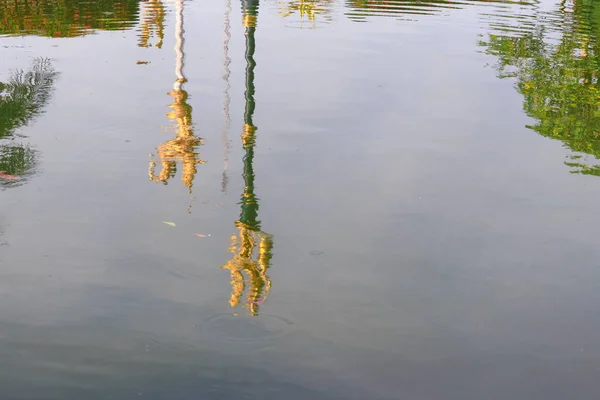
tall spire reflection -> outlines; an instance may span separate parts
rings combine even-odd
[[[251,315],[258,316],[261,304],[267,299],[271,286],[271,281],[267,274],[271,263],[273,244],[273,236],[262,231],[258,215],[259,206],[258,199],[254,192],[254,180],[255,176],[253,164],[257,128],[253,122],[255,103],[254,69],[256,65],[254,58],[255,46],[255,36],[259,0],[242,0],[243,22],[245,29],[245,58],[246,62],[245,79],[245,106],[243,131],[241,135],[242,145],[244,150],[243,167],[244,188],[241,198],[241,207],[240,218],[235,223],[238,233],[232,236],[229,249],[233,256],[222,268],[229,270],[232,289],[229,303],[231,307],[237,307],[241,302],[245,291],[246,299],[243,305]],[[257,250],[256,256],[253,254]]]
[[[188,92],[183,88],[187,80],[184,73],[185,60],[184,43],[184,27],[183,0],[176,1],[176,15],[175,32],[176,42],[175,46],[176,60],[175,72],[176,78],[172,91],[168,93],[173,99],[167,117],[175,122],[174,130],[176,134],[174,138],[161,144],[157,149],[158,160],[150,160],[149,175],[150,180],[167,184],[169,180],[175,176],[178,162],[182,165],[181,179],[191,193],[195,176],[197,172],[197,165],[205,163],[197,151],[199,145],[204,141],[194,134],[192,118],[192,108],[188,101]],[[157,162],[161,164],[161,169],[157,176],[156,171]]]

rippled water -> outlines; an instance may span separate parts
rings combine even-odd
[[[600,4],[593,1],[329,1],[287,0],[159,1],[0,0],[0,399],[367,399],[591,399],[600,397],[599,283],[600,117]]]

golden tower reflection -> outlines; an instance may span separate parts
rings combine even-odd
[[[150,160],[149,177],[151,181],[166,183],[176,175],[178,162],[182,165],[181,179],[191,193],[195,176],[197,172],[197,165],[206,163],[200,157],[197,151],[203,140],[194,134],[192,118],[192,108],[188,101],[188,93],[184,89],[184,85],[187,80],[184,74],[184,65],[185,55],[184,51],[183,6],[183,0],[176,1],[176,22],[175,26],[176,40],[175,46],[176,58],[176,66],[175,70],[176,80],[172,90],[168,93],[173,99],[167,117],[174,122],[174,129],[176,136],[160,145],[157,149],[158,159]],[[161,169],[157,176],[156,171],[157,162],[161,164]]]
[[[273,245],[273,236],[262,231],[258,217],[259,206],[257,197],[254,192],[254,180],[255,176],[253,165],[257,128],[253,123],[253,116],[255,108],[255,100],[254,69],[256,65],[254,58],[255,46],[255,35],[259,0],[242,0],[243,22],[245,29],[245,58],[246,62],[245,79],[245,107],[243,132],[241,138],[244,151],[243,166],[244,190],[241,197],[241,209],[240,218],[234,223],[239,232],[231,237],[231,244],[229,249],[233,256],[222,268],[230,270],[230,281],[232,290],[229,302],[231,307],[235,307],[242,303],[242,297],[246,291],[246,298],[242,305],[249,311],[250,315],[257,316],[261,305],[266,299],[271,289],[271,281],[267,274],[271,262]]]

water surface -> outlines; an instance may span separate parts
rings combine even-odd
[[[599,283],[600,117],[599,64],[600,6],[592,1],[263,1],[127,1],[0,0],[0,331],[0,399],[373,399],[597,399],[600,395],[600,307]]]

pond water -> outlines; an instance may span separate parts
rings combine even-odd
[[[0,396],[2,400],[191,399],[359,399],[363,400],[444,399],[598,399],[600,395],[600,213],[600,3],[589,0],[560,1],[232,0],[211,1],[113,0],[0,0]]]

